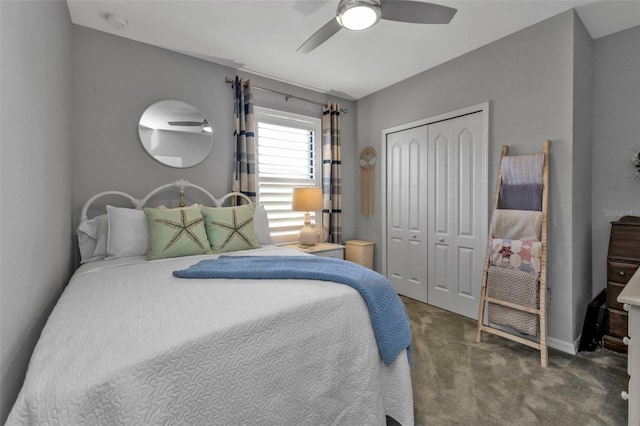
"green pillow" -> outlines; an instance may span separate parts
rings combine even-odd
[[[214,253],[230,252],[251,249],[258,247],[253,220],[253,216],[255,208],[255,204],[241,205],[243,206],[231,207],[212,208],[204,207],[201,210],[206,222],[206,229],[211,248]]]
[[[149,236],[149,249],[147,255],[149,260],[210,253],[210,249],[203,217],[200,209],[192,208],[170,209],[163,209],[143,208],[146,216]]]

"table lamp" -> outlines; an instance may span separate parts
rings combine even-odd
[[[311,224],[310,217],[310,211],[315,211],[322,210],[323,206],[323,202],[322,189],[319,187],[301,187],[293,189],[292,206],[292,210],[305,212],[305,216],[304,225],[299,234],[298,243],[302,246],[312,246],[316,244],[315,226]]]

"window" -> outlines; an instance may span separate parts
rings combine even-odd
[[[256,159],[258,187],[257,202],[265,206],[269,217],[271,235],[274,243],[295,242],[304,221],[304,212],[291,211],[292,191],[294,187],[305,186],[321,186],[321,168],[318,160],[319,152],[320,119],[257,107],[254,109],[256,125],[256,145],[257,155]],[[316,212],[311,212],[312,222],[316,216]]]

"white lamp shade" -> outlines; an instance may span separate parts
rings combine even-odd
[[[317,211],[323,209],[323,202],[322,189],[319,187],[302,187],[293,189],[292,206],[292,210],[297,211],[305,211],[303,212]]]

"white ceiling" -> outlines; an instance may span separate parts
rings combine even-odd
[[[349,99],[360,98],[569,9],[575,8],[594,39],[640,24],[640,0],[613,1],[527,0],[439,0],[433,2],[459,9],[449,25],[408,24],[382,20],[370,29],[360,32],[342,30],[309,54],[296,53],[296,49],[319,28],[335,16],[338,0],[236,0],[232,1],[214,0],[185,1],[155,0],[118,1],[114,0],[67,0],[71,18],[73,23],[138,41],[187,54],[252,73]],[[127,20],[125,29],[113,29],[104,18],[109,13]]]

